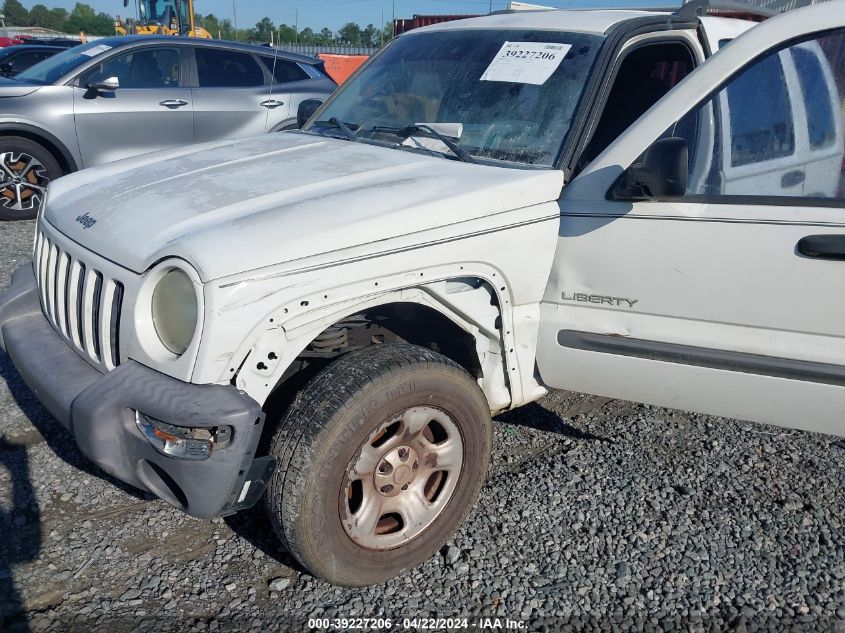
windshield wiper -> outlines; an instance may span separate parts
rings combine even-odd
[[[344,122],[336,117],[332,117],[326,121],[319,121],[313,124],[316,126],[321,126],[325,127],[332,126],[338,128],[349,141],[358,141],[359,139],[355,132]]]
[[[403,128],[399,128],[380,126],[373,127],[372,131],[378,133],[378,132],[394,134],[405,139],[415,136],[419,136],[421,132],[442,142],[461,162],[476,163],[472,155],[447,136],[443,135],[435,129],[428,125],[419,124],[417,125],[410,125]]]

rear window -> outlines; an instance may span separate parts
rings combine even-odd
[[[294,62],[284,59],[265,56],[261,58],[269,73],[273,75],[275,83],[285,83],[309,79],[307,72]]]

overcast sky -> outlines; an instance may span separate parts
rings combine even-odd
[[[335,30],[346,22],[355,21],[365,26],[369,23],[379,24],[383,13],[385,21],[392,19],[393,0],[234,0],[237,11],[237,21],[240,28],[252,27],[264,15],[293,25],[298,8],[300,27],[321,28],[325,25]],[[463,14],[486,13],[490,7],[490,0],[395,0],[396,17],[410,17],[414,14]],[[233,0],[195,0],[196,12],[203,14],[213,13],[221,18],[233,18]],[[124,15],[125,11],[121,0],[82,0],[99,11]],[[71,10],[77,0],[21,0],[28,9],[37,2],[50,7],[64,7]],[[567,7],[585,4],[584,0],[534,0],[538,4],[560,7]],[[606,6],[643,6],[643,2],[627,0],[601,0],[590,4]],[[504,0],[493,0],[493,10],[505,8],[508,3]],[[676,4],[681,0],[670,0],[662,4]],[[655,4],[654,0],[645,0],[649,4]],[[134,0],[130,0],[130,7],[134,4]]]

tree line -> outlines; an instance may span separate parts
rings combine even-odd
[[[204,28],[216,38],[261,43],[273,41],[278,43],[310,45],[337,45],[361,47],[378,47],[392,37],[392,23],[388,23],[381,28],[369,23],[365,28],[354,22],[345,23],[337,32],[327,28],[316,30],[309,27],[298,30],[295,25],[281,24],[278,29],[269,17],[262,18],[253,28],[236,30],[231,20],[227,18],[220,19],[212,13],[206,16],[197,15],[197,24]]]
[[[196,16],[198,25],[204,28],[216,38],[246,42],[263,43],[273,41],[279,43],[311,45],[335,45],[371,47],[378,47],[392,36],[392,24],[388,23],[381,28],[371,24],[364,27],[352,22],[345,24],[337,32],[327,28],[317,30],[307,27],[300,30],[294,25],[281,24],[278,28],[269,17],[264,17],[253,28],[237,29],[229,18],[220,19],[213,14]],[[19,0],[4,0],[2,8],[6,26],[40,27],[72,34],[83,32],[90,35],[106,36],[114,34],[115,17],[105,12],[96,12],[90,5],[78,2],[70,12],[63,8],[49,8],[43,4],[36,4],[28,11]]]
[[[42,27],[66,33],[77,33],[83,31],[88,34],[95,35],[105,35],[114,34],[114,17],[104,12],[97,13],[91,6],[83,3],[77,3],[71,12],[63,8],[56,8],[50,9],[43,4],[36,4],[28,11],[19,0],[5,0],[2,9],[6,26],[31,27]]]

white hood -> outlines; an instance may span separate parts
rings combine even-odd
[[[208,144],[129,159],[59,179],[50,188],[45,219],[76,242],[107,259],[139,273],[165,257],[176,256],[193,263],[204,281],[311,256],[376,242],[557,199],[563,184],[562,172],[551,170],[522,170],[461,163],[454,160],[304,134],[280,133],[249,139]]]

